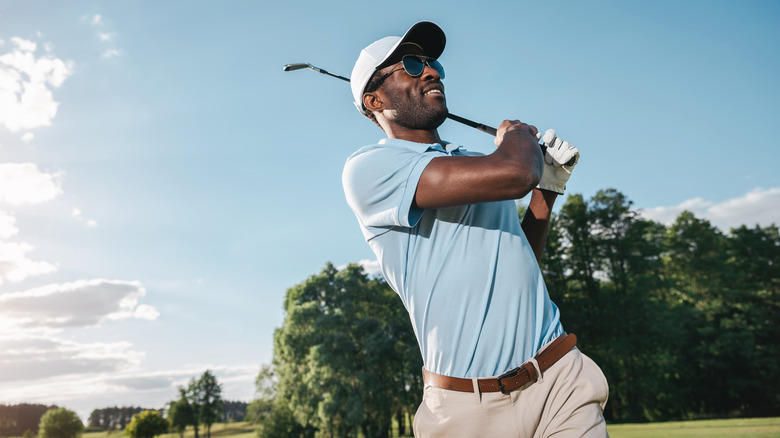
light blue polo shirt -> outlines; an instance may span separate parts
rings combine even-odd
[[[379,143],[361,148],[348,158],[342,177],[347,202],[355,213],[365,238],[378,258],[384,277],[401,298],[410,316],[426,369],[439,374],[457,377],[487,377],[497,375],[516,367],[533,356],[538,349],[562,333],[558,309],[550,299],[534,254],[520,226],[515,203],[511,200],[436,209],[420,209],[412,206],[417,184],[426,165],[435,157],[451,155],[478,155],[451,144],[422,144],[395,139],[383,139]]]

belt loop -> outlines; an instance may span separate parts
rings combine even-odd
[[[475,399],[475,404],[477,405],[481,405],[482,393],[479,387],[478,378],[471,378],[473,386],[473,391]]]
[[[543,381],[543,375],[540,369],[537,359],[533,357],[529,359],[529,360],[536,372],[537,376],[536,384],[537,383],[542,383]]]

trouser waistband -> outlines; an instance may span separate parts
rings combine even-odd
[[[529,383],[535,382],[538,378],[536,369],[531,362],[527,361],[520,366],[497,377],[477,379],[477,385],[480,392],[500,392],[507,394]],[[576,335],[564,333],[553,341],[534,357],[539,366],[539,371],[543,372],[555,363],[576,346],[577,339]],[[473,379],[452,377],[437,374],[423,369],[424,382],[433,386],[444,389],[462,392],[474,392]]]

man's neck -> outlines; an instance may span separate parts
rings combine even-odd
[[[391,127],[385,127],[384,131],[389,138],[401,139],[403,140],[426,144],[443,143],[438,133],[437,129],[429,130],[420,130],[408,129],[397,126],[393,126]]]

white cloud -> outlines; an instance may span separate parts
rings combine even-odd
[[[0,201],[13,205],[34,204],[48,201],[62,193],[59,180],[61,174],[41,172],[34,163],[0,163]],[[7,282],[19,282],[29,277],[53,273],[58,270],[58,265],[49,262],[33,260],[28,255],[34,248],[31,244],[20,242],[6,242],[0,241],[0,284]],[[16,224],[16,219],[6,212],[0,212],[0,238],[7,239],[17,234],[19,230]]]
[[[120,55],[121,53],[119,50],[115,49],[110,49],[103,52],[102,57],[107,59],[110,58],[115,57]]]
[[[0,239],[6,239],[17,234],[19,229],[16,226],[16,218],[5,212],[0,211]]]
[[[151,320],[155,320],[159,317],[160,313],[154,307],[147,305],[139,305],[133,313],[133,317],[138,319]]]
[[[649,208],[640,210],[643,217],[668,225],[673,223],[680,213],[687,210],[700,218],[708,220],[713,225],[724,231],[744,225],[751,227],[756,225],[767,226],[774,224],[780,225],[780,188],[765,189],[757,188],[740,197],[719,202],[707,201],[701,198],[687,200],[675,206]]]
[[[19,49],[23,51],[32,52],[36,51],[37,47],[36,43],[31,41],[16,37],[11,38],[12,43],[16,45]]]
[[[42,261],[36,261],[28,258],[27,253],[33,250],[33,246],[27,243],[4,242],[0,242],[0,285],[6,281],[18,282],[32,276],[52,273],[58,270],[57,265]],[[12,228],[5,230],[8,232],[13,231],[15,235],[15,224],[10,224]],[[0,306],[0,321],[2,318],[3,310]],[[2,303],[4,296],[0,296],[0,303]]]
[[[113,58],[121,55],[122,51],[117,48],[115,43],[117,36],[117,32],[107,31],[101,31],[105,29],[106,21],[101,15],[97,14],[90,17],[82,17],[89,19],[92,26],[96,28],[97,32],[96,36],[101,43],[105,44],[106,49],[101,53],[101,57],[105,59]]]
[[[54,100],[51,88],[58,88],[73,72],[73,62],[59,59],[47,54],[37,58],[35,52],[38,46],[33,42],[15,37],[11,39],[16,47],[11,51],[0,56],[0,123],[12,132],[44,126],[50,126],[52,120],[56,115],[59,103]]]
[[[28,143],[34,139],[34,134],[31,132],[26,132],[26,133],[22,135],[21,140],[26,143]]]
[[[87,227],[96,227],[98,223],[94,220],[88,219],[83,218],[82,213],[82,211],[78,208],[74,208],[72,211],[72,217],[76,218],[76,219],[85,223]]]
[[[71,327],[84,327],[98,325],[107,320],[119,320],[131,318],[156,319],[160,313],[150,306],[138,306],[139,299],[145,295],[145,290],[141,283],[136,281],[93,279],[61,284],[53,284],[24,291],[0,295],[0,320],[5,320],[7,325],[15,326],[22,329],[50,330]]]
[[[64,175],[60,172],[50,173],[40,171],[35,163],[0,163],[0,202],[5,202],[12,205],[33,204],[49,201],[62,193],[60,178]]]
[[[254,391],[254,380],[260,368],[257,364],[228,366],[198,365],[186,365],[173,370],[146,371],[135,368],[132,360],[125,360],[123,365],[121,355],[116,355],[116,368],[125,368],[115,372],[102,372],[98,371],[67,375],[55,374],[35,380],[0,382],[0,403],[15,403],[28,402],[65,405],[77,412],[83,420],[87,419],[90,412],[95,409],[116,404],[118,400],[127,405],[161,408],[168,402],[178,397],[177,386],[186,386],[190,379],[198,377],[207,369],[211,370],[223,387],[222,395],[224,399],[250,401]],[[101,367],[109,368],[110,363],[93,361],[94,369]],[[46,363],[47,357],[41,354],[40,360]],[[132,350],[125,350],[127,354],[133,355]],[[59,345],[60,341],[55,341],[53,345]]]
[[[115,372],[137,366],[143,354],[131,350],[132,344],[125,342],[84,344],[66,340],[36,336],[20,336],[16,337],[0,337],[0,383],[35,380],[65,375]]]

